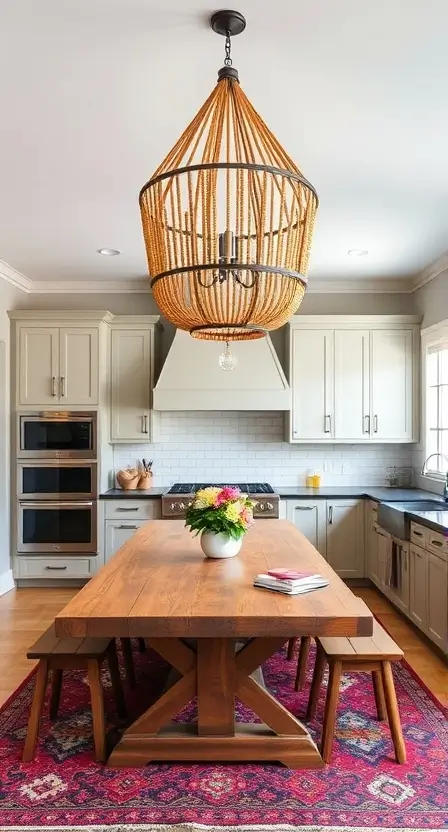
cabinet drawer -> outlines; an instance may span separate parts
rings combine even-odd
[[[411,542],[422,548],[426,548],[427,537],[428,529],[419,525],[415,523],[411,522],[411,529],[410,536]]]
[[[31,557],[17,557],[16,577],[20,579],[22,578],[35,579],[53,579],[90,578],[97,570],[97,566],[96,559],[83,557],[61,558],[47,557],[49,558]]]
[[[448,555],[448,538],[441,533],[435,532],[430,529],[426,529],[426,548],[430,551],[437,555]]]
[[[114,500],[105,500],[105,520],[119,520],[130,519],[143,520],[158,519],[161,515],[161,501],[158,499],[134,499],[125,498]]]

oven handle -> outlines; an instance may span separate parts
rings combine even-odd
[[[82,507],[93,507],[93,501],[72,501],[68,502],[58,501],[47,501],[43,500],[37,501],[27,501],[21,500],[19,504],[23,507],[38,508],[58,508],[69,507],[73,508]]]

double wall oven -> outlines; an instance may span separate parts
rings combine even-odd
[[[97,450],[97,420],[95,412],[19,413],[17,460],[18,532],[18,554],[96,554],[98,550],[97,531],[97,465],[95,461]]]

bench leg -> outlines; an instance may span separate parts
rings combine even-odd
[[[107,658],[113,693],[114,695],[118,716],[125,717],[127,714],[123,690],[121,682],[119,665],[117,655],[115,640],[112,640],[107,650]]]
[[[326,699],[324,717],[322,737],[322,748],[321,752],[324,763],[329,763],[331,760],[332,749],[336,722],[340,682],[342,671],[342,661],[335,660],[330,662],[330,669],[327,695]]]
[[[306,715],[306,719],[310,720],[314,718],[316,711],[326,663],[326,659],[324,651],[317,642],[317,651],[314,671]]]
[[[50,711],[50,719],[52,720],[57,718],[59,707],[62,683],[63,673],[62,669],[52,669],[51,674],[51,688]]]
[[[378,669],[371,672],[375,699],[378,721],[384,721],[387,719],[387,714],[385,697],[381,673]]]
[[[300,641],[299,652],[295,685],[295,690],[298,691],[303,688],[306,680],[307,667],[311,643],[311,636],[303,636]]]
[[[126,673],[126,677],[130,688],[134,689],[136,685],[135,673],[133,660],[131,638],[120,638],[123,656],[123,660]]]
[[[26,739],[22,755],[22,759],[25,763],[34,759],[39,730],[41,714],[43,709],[45,694],[48,678],[48,662],[45,660],[40,660],[37,669],[33,699],[29,718]]]
[[[294,658],[295,653],[297,644],[300,640],[299,638],[290,638],[288,642],[287,655],[287,660],[291,662]]]
[[[402,732],[400,718],[393,677],[391,665],[389,661],[383,661],[381,664],[381,672],[384,689],[388,719],[395,751],[395,756],[398,763],[402,764],[406,763],[406,750]]]
[[[105,727],[104,704],[100,673],[100,662],[95,659],[88,659],[88,677],[90,690],[94,740],[95,758],[98,762],[106,762],[106,742]]]

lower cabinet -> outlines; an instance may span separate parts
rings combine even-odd
[[[105,558],[106,562],[116,552],[131,538],[136,531],[144,525],[148,521],[137,521],[127,522],[112,520],[105,520]]]
[[[320,553],[325,556],[327,545],[326,500],[309,501],[301,500],[296,501],[292,500],[288,500],[286,504],[286,518],[296,526]]]
[[[322,500],[286,500],[286,513],[281,512],[286,518],[292,522],[328,561],[335,571],[343,578],[353,578],[364,577],[364,514],[362,501],[356,500],[336,500],[330,501]]]
[[[426,551],[411,543],[410,548],[410,584],[409,607],[409,616],[414,623],[422,630],[426,630],[427,616],[427,574]]]
[[[93,576],[103,564],[102,558],[98,556],[92,557],[78,556],[56,557],[50,555],[46,557],[18,555],[15,565],[14,575],[17,580],[70,580],[87,579]]]
[[[448,563],[444,556],[440,557],[430,552],[426,552],[427,562],[427,634],[440,648],[446,652],[448,651]]]
[[[368,549],[367,560],[367,576],[379,587],[378,564],[378,525],[370,518],[370,530],[367,542]]]
[[[364,577],[365,572],[364,559],[364,513],[362,500],[335,500],[327,503],[327,545],[326,554],[328,562],[337,573],[343,578],[355,578]]]

